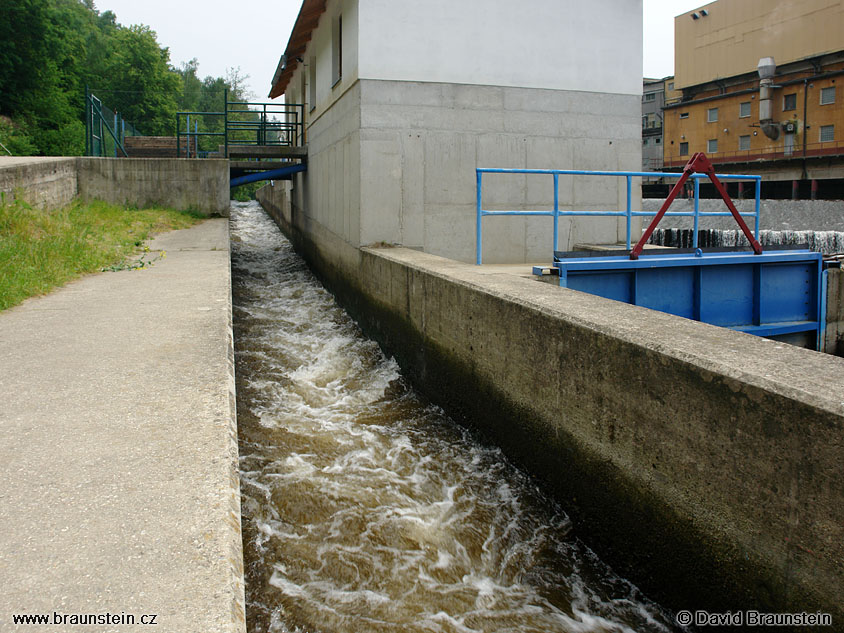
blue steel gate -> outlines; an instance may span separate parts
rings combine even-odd
[[[821,254],[804,248],[782,248],[757,254],[739,249],[709,249],[705,252],[698,248],[699,217],[732,216],[730,212],[704,212],[700,210],[700,182],[707,174],[686,174],[694,183],[694,211],[665,213],[664,215],[694,217],[693,249],[642,253],[637,259],[631,259],[631,226],[633,216],[655,216],[658,212],[632,211],[632,178],[643,176],[681,178],[682,174],[662,172],[631,172],[478,168],[477,173],[476,264],[482,265],[482,223],[485,216],[553,216],[553,264],[534,268],[534,273],[557,275],[560,286],[760,336],[782,338],[805,337],[820,350],[825,324],[825,275]],[[488,210],[483,208],[483,178],[485,174],[545,174],[553,177],[553,208],[537,210]],[[626,250],[607,252],[558,252],[558,219],[563,216],[605,216],[626,218]],[[561,176],[606,176],[626,179],[626,209],[618,211],[560,211],[559,206],[559,180]],[[754,218],[754,235],[758,240],[761,176],[718,174],[720,179],[755,181],[755,212],[742,214]]]

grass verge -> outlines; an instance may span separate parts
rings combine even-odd
[[[66,207],[50,211],[37,210],[25,203],[0,203],[0,311],[15,305],[28,297],[43,294],[87,273],[121,268],[126,259],[139,251],[146,239],[158,233],[188,227],[200,220],[200,216],[190,213],[158,208],[136,210],[96,201],[84,203],[77,201]]]

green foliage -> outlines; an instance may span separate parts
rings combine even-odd
[[[249,183],[237,186],[230,189],[230,195],[231,199],[242,202],[244,202],[255,199],[255,192],[268,183],[265,181],[257,181],[259,182]]]
[[[159,47],[154,32],[145,26],[137,25],[127,28],[116,29],[112,43],[114,47],[110,55],[103,60],[102,75],[98,80],[97,91],[102,92],[101,98],[107,98],[109,108],[119,112],[147,135],[163,135],[172,134],[177,104],[177,97],[181,83],[178,74],[172,71],[169,65],[169,51]]]
[[[162,209],[131,210],[100,202],[76,203],[61,209],[50,211],[37,210],[22,202],[0,203],[0,310],[16,305],[28,297],[45,293],[83,274],[108,269],[144,268],[160,257],[153,257],[141,246],[152,234],[189,226],[198,220],[191,214]]]
[[[0,116],[0,141],[3,147],[0,147],[0,155],[5,155],[10,152],[13,155],[20,156],[31,155],[37,152],[37,148],[34,141],[28,132],[25,125],[18,124],[14,122],[9,118]]]
[[[0,126],[0,141],[15,154],[72,155],[84,153],[85,90],[87,85],[111,110],[118,112],[142,133],[149,135],[173,135],[176,110],[222,110],[224,91],[229,88],[232,100],[248,98],[243,89],[246,77],[231,69],[226,78],[197,78],[198,61],[194,59],[179,70],[170,67],[169,50],[158,43],[155,32],[145,25],[122,26],[112,11],[97,12],[93,0],[0,0],[0,115],[7,117]],[[207,117],[199,124],[209,131],[222,131],[222,118]],[[208,150],[217,147],[212,139],[207,139]]]

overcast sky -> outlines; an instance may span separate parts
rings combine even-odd
[[[239,3],[228,0],[94,0],[99,11],[111,10],[116,14],[118,22],[125,25],[145,24],[157,32],[159,44],[170,48],[171,63],[176,66],[195,57],[199,62],[199,76],[224,76],[228,67],[239,67],[242,73],[249,75],[248,83],[255,99],[266,100],[275,68],[286,45],[302,0],[247,0]],[[673,16],[707,4],[709,0],[644,0],[644,25],[643,76],[659,78],[673,73]]]

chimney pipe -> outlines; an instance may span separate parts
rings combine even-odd
[[[760,95],[759,110],[760,126],[765,134],[774,141],[778,138],[780,131],[779,126],[773,121],[772,112],[773,112],[771,99],[774,86],[773,79],[776,69],[776,65],[773,57],[764,57],[759,60],[757,69],[760,79]]]

